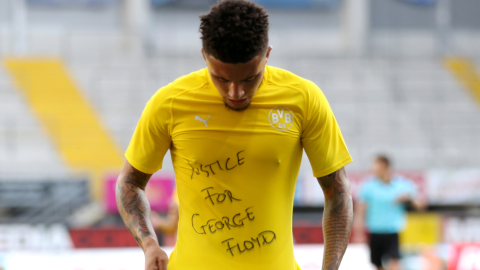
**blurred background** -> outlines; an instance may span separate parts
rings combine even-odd
[[[206,13],[215,0],[0,0],[0,269],[125,270],[143,269],[143,253],[124,226],[116,208],[113,186],[124,160],[123,156],[145,104],[156,90],[181,76],[205,67],[200,51],[199,14]],[[270,42],[274,49],[268,64],[286,69],[313,81],[322,88],[332,107],[354,160],[347,168],[354,193],[369,174],[371,161],[377,153],[387,154],[393,159],[396,172],[413,180],[429,203],[428,212],[409,212],[406,230],[401,233],[402,269],[441,270],[480,270],[480,68],[480,0],[257,0],[269,10],[271,26]],[[299,175],[295,198],[293,233],[296,243],[296,257],[303,270],[321,269],[323,196],[305,155]],[[167,152],[162,170],[154,175],[147,188],[147,194],[154,210],[163,216],[167,213],[175,183],[170,156]],[[341,269],[372,269],[366,244],[352,243],[347,251]],[[170,251],[176,237],[159,233],[160,242]]]

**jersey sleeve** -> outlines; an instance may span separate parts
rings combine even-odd
[[[313,173],[315,177],[321,177],[334,172],[351,162],[352,160],[336,120],[328,102],[322,91],[313,83],[309,82],[308,86],[307,97],[306,114],[303,132],[302,133],[302,140],[303,146],[313,169]]]
[[[406,180],[406,184],[405,186],[406,192],[410,197],[415,198],[418,194],[418,188],[416,184],[411,180]]]
[[[365,182],[363,183],[362,183],[356,195],[356,200],[361,203],[366,203],[364,202],[368,201],[369,194],[369,190],[371,190],[368,186],[369,182]]]
[[[142,172],[152,174],[161,169],[164,157],[171,144],[171,139],[169,127],[171,122],[171,115],[169,98],[166,94],[164,89],[160,89],[151,99],[147,104],[138,123],[132,138],[125,155],[126,159],[133,167]]]

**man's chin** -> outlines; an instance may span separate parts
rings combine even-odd
[[[229,104],[226,101],[225,103],[225,107],[228,109],[239,112],[243,111],[249,108],[251,103],[250,101],[248,104],[244,105],[241,107],[234,107]]]

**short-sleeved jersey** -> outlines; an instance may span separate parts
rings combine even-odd
[[[408,195],[413,198],[416,196],[417,192],[416,186],[410,181],[396,175],[389,183],[385,183],[377,178],[372,178],[368,180],[362,185],[358,194],[358,200],[366,204],[366,222],[367,228],[370,233],[398,233],[402,231],[406,221],[405,219],[406,205],[397,202],[398,197],[402,195]]]
[[[169,270],[204,269],[294,270],[299,269],[294,259],[292,229],[292,211],[295,186],[304,148],[312,165],[314,176],[322,177],[339,169],[352,161],[334,116],[324,95],[315,84],[284,70],[267,66],[262,83],[252,99],[250,107],[243,111],[234,111],[226,107],[222,98],[212,82],[207,69],[187,75],[160,89],[148,103],[139,122],[126,154],[127,161],[137,169],[145,173],[153,173],[161,168],[164,155],[170,149],[176,177],[179,202],[179,226],[176,245],[170,257]]]

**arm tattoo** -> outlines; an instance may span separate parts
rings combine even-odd
[[[325,246],[323,264],[323,270],[334,270],[338,269],[343,256],[349,241],[353,220],[353,212],[351,192],[348,178],[345,169],[343,168],[331,174],[317,179],[322,188],[325,196],[325,204],[323,222],[323,230],[325,242]]]
[[[122,173],[117,181],[116,192],[117,205],[121,216],[130,232],[142,248],[143,248],[142,240],[148,236],[152,236],[156,237],[150,219],[150,206],[145,194],[145,187],[151,175],[143,173],[130,166],[130,170],[126,173]]]

